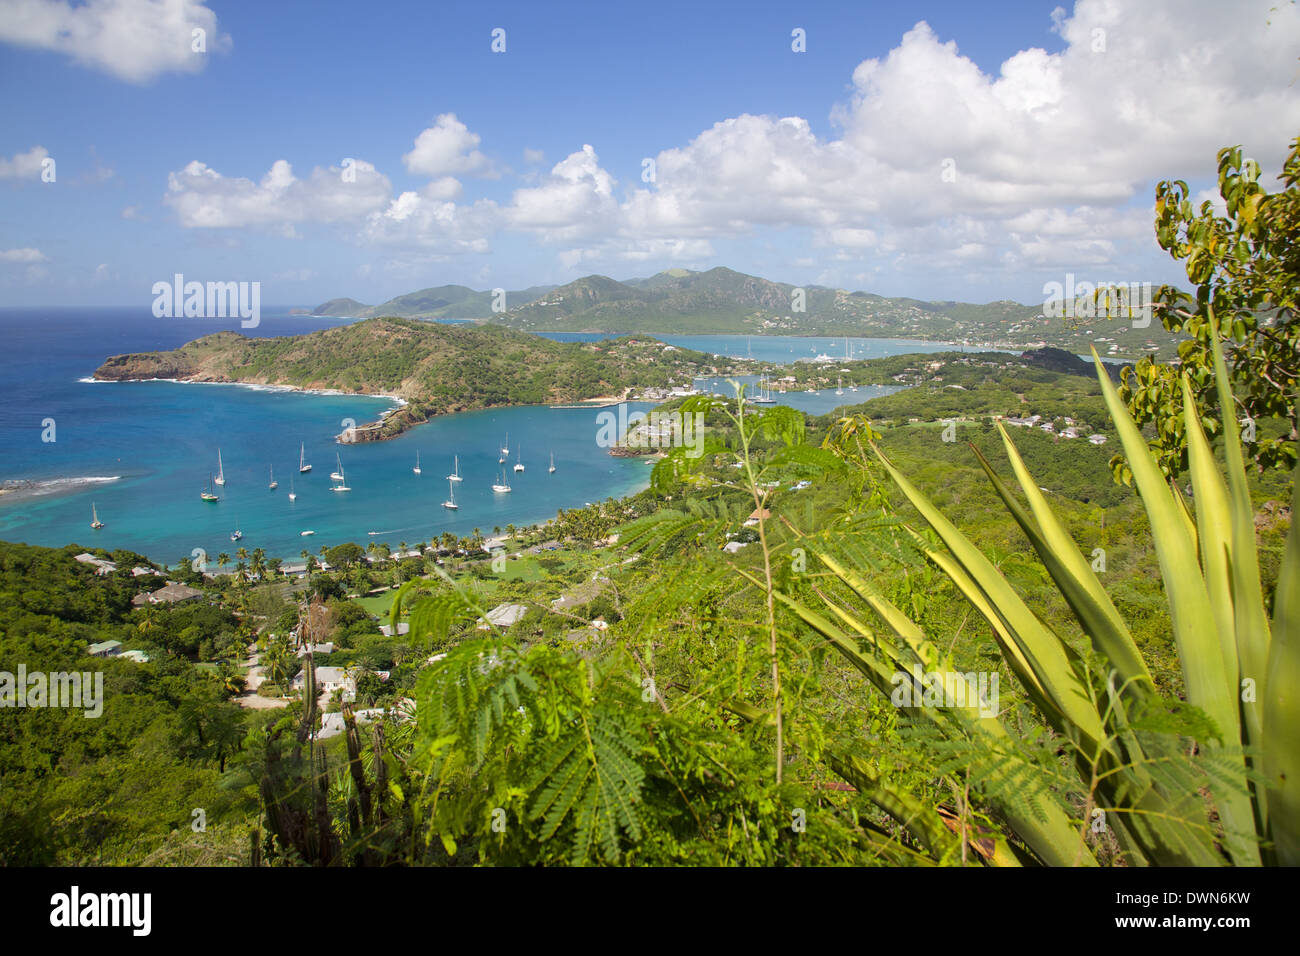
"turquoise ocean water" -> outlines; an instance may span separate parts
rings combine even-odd
[[[310,394],[254,387],[156,382],[95,384],[87,379],[108,354],[171,348],[223,327],[257,336],[301,333],[353,321],[293,316],[267,308],[257,330],[240,330],[237,321],[154,318],[146,308],[0,309],[0,380],[6,388],[0,410],[0,480],[32,482],[41,493],[0,495],[0,539],[52,546],[69,544],[133,550],[170,564],[200,548],[209,556],[260,547],[272,556],[288,558],[344,541],[416,542],[448,531],[461,535],[542,521],[565,509],[634,492],[646,485],[650,468],[642,460],[613,458],[596,444],[598,412],[589,409],[509,408],[443,416],[390,442],[340,446],[333,439],[348,418],[369,422],[393,403],[381,398]],[[843,339],[725,336],[664,336],[676,345],[779,362],[814,354],[843,355]],[[857,393],[775,396],[805,410],[819,412],[881,393],[864,388]],[[940,350],[948,345],[887,340],[853,340],[854,356]],[[507,471],[512,493],[492,492],[508,435],[511,468],[520,452],[525,472]],[[226,479],[215,505],[199,498],[216,469],[219,449]],[[454,455],[461,459],[456,513],[443,509]],[[350,493],[330,492],[337,453],[341,457]],[[312,472],[298,473],[299,447],[304,444]],[[92,502],[106,527],[90,529]],[[630,403],[629,411],[649,410],[648,403]],[[236,527],[244,533],[238,544],[229,539]],[[272,467],[279,488],[268,489]],[[412,473],[419,452],[422,475]],[[546,470],[553,452],[557,472]],[[556,334],[556,339],[597,338]],[[288,501],[291,482],[298,499]]]

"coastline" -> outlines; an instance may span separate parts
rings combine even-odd
[[[408,400],[400,396],[383,393],[351,392],[345,390],[309,388],[285,384],[227,381],[212,381],[158,377],[135,379],[104,379],[91,376],[77,379],[78,383],[93,384],[115,384],[161,382],[177,384],[224,386],[233,386],[246,388],[257,391],[280,392],[293,392],[310,395],[342,397],[359,397],[383,399],[393,402],[395,407],[399,408],[409,404]]]

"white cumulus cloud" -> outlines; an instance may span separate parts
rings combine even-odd
[[[0,17],[0,42],[65,54],[78,63],[133,83],[145,83],[165,72],[197,72],[203,70],[209,55],[231,49],[230,35],[220,33],[216,14],[205,6],[205,0],[93,0],[76,4],[62,0],[8,0]]]
[[[39,178],[43,168],[44,161],[49,155],[48,150],[38,145],[23,153],[15,154],[11,159],[0,155],[0,179],[18,179]]]
[[[452,112],[437,116],[434,125],[417,134],[412,150],[402,157],[408,171],[414,174],[440,177],[456,174],[474,173],[481,175],[493,175],[489,159],[477,149],[482,137],[470,131]]]
[[[193,228],[231,228],[252,226],[288,231],[297,223],[325,223],[356,222],[383,206],[391,194],[391,184],[371,163],[357,159],[349,169],[315,167],[307,179],[297,179],[288,161],[278,159],[260,181],[224,176],[200,161],[191,162],[182,170],[170,173],[164,203],[174,210],[181,225]]]

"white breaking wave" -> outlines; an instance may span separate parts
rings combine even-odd
[[[48,479],[24,479],[12,480],[0,483],[0,492],[7,494],[18,494],[32,496],[50,494],[90,485],[121,480],[122,476],[79,476]]]

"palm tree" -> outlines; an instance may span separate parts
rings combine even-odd
[[[223,567],[229,562],[229,555],[224,552],[220,552],[217,557],[218,567]]]
[[[246,685],[244,677],[240,675],[236,667],[229,660],[223,660],[219,664],[215,677],[221,686],[224,692],[231,695],[241,693]]]
[[[271,646],[263,660],[263,667],[265,675],[270,682],[284,688],[291,676],[289,672],[292,662],[289,650],[285,644],[278,641]]]

